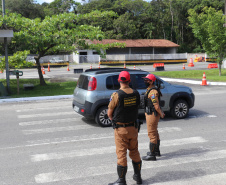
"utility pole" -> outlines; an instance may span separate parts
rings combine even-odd
[[[5,65],[6,69],[6,74],[7,90],[10,95],[10,88],[9,75],[9,71],[8,56],[8,48],[7,37],[4,37],[4,41],[5,55],[5,59],[6,67]],[[5,11],[5,0],[2,0],[2,5],[3,19],[5,15],[6,14]],[[6,27],[5,22],[3,26]]]
[[[225,5],[224,12],[225,18],[226,16],[226,0],[225,0]],[[225,19],[225,24],[222,26],[226,27],[226,18]]]

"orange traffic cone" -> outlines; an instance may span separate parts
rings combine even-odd
[[[68,64],[67,69],[67,71],[70,71],[69,66]]]
[[[205,72],[203,73],[202,84],[200,85],[204,86],[208,85],[207,84]]]
[[[99,62],[98,68],[100,69],[100,64]]]
[[[193,60],[191,57],[190,62],[188,65],[188,67],[194,67]]]
[[[92,69],[92,63],[90,66],[90,69]]]
[[[126,64],[124,62],[124,70],[126,68]]]
[[[185,71],[185,64],[183,64],[183,68]]]
[[[134,70],[136,70],[135,64],[134,66]]]
[[[50,72],[50,64],[48,62],[48,72]]]
[[[42,70],[42,74],[45,74],[45,70],[43,65]]]

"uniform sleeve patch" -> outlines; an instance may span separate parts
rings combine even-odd
[[[155,103],[156,103],[156,99],[152,99],[152,102]]]
[[[155,94],[151,94],[151,98],[154,99],[155,99]]]
[[[113,98],[113,94],[112,94],[109,101],[111,102]]]

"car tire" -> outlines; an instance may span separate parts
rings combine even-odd
[[[107,114],[108,108],[107,106],[103,106],[99,108],[96,113],[95,118],[95,122],[101,126],[102,127],[107,127],[112,126],[111,120],[109,119]]]
[[[171,109],[171,114],[174,118],[181,119],[185,118],[188,115],[189,111],[188,103],[184,100],[182,99],[180,99],[176,101],[175,102],[172,108]]]

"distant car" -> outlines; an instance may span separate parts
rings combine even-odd
[[[27,62],[31,62],[36,63],[36,59],[35,61],[34,56],[27,56],[26,60]]]
[[[36,59],[35,61],[34,56],[28,56],[26,59],[27,63],[28,62],[36,63]],[[42,59],[43,58],[39,59],[40,64],[41,63],[44,63]]]
[[[50,60],[48,61],[51,63],[63,63],[65,61],[63,60],[58,57],[55,57]]]
[[[146,92],[146,87],[143,79],[149,72],[141,70],[135,70],[119,68],[102,68],[98,69],[89,69],[80,75],[77,85],[74,91],[73,100],[72,104],[74,111],[86,117],[95,119],[96,123],[103,127],[110,126],[111,122],[107,115],[107,111],[110,97],[112,93],[116,91],[120,88],[120,84],[118,82],[118,76],[120,72],[125,70],[129,72],[131,76],[131,81],[130,86],[134,89],[138,90],[141,96],[141,100],[143,100],[144,93]],[[195,97],[190,87],[179,85],[172,85],[168,83],[157,77],[156,85],[160,86],[163,95],[161,98],[160,105],[165,112],[170,112],[173,117],[180,119],[184,118],[188,115],[189,109],[194,106]],[[144,113],[143,108],[144,103],[145,102],[141,101],[140,109],[139,113]]]

